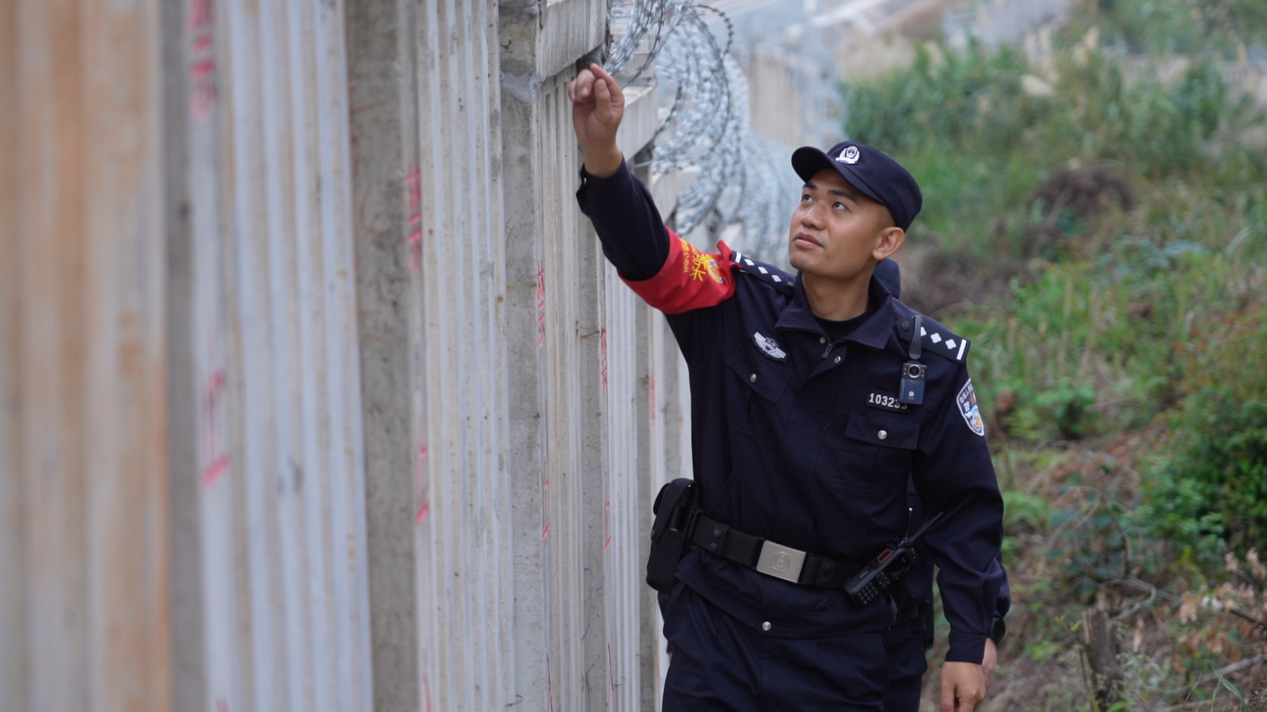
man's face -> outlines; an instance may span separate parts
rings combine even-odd
[[[862,273],[872,259],[878,260],[891,254],[901,243],[904,233],[894,225],[888,209],[857,191],[836,171],[828,168],[820,171],[803,187],[799,203],[792,216],[789,235],[789,260],[793,267],[807,274],[833,279],[851,279]]]

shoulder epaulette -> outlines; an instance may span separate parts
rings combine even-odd
[[[794,277],[781,269],[769,263],[756,260],[735,250],[731,255],[731,260],[739,271],[767,284],[786,294],[791,294],[794,290]]]
[[[921,340],[924,353],[933,353],[956,362],[964,362],[970,350],[970,341],[953,333],[940,323],[926,316],[921,315]],[[896,326],[900,341],[908,344],[917,312],[895,299],[895,304],[898,308],[899,317]]]

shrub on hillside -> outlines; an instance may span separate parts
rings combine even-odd
[[[1267,319],[1260,310],[1231,316],[1205,332],[1201,347],[1186,355],[1190,362],[1181,389],[1186,395],[1173,420],[1173,455],[1164,461],[1143,481],[1146,505],[1144,516],[1156,532],[1181,547],[1207,556],[1219,552],[1222,539],[1241,551],[1267,540],[1267,371],[1263,365],[1263,355],[1267,353]]]

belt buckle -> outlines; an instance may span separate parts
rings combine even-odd
[[[758,561],[755,568],[758,572],[794,583],[798,582],[807,552],[783,546],[767,540],[763,542]]]

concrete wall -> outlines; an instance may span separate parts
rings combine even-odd
[[[362,410],[349,181],[349,115],[342,6],[330,3],[191,0],[181,27],[185,48],[188,163],[172,178],[187,185],[190,211],[189,380],[171,387],[197,406],[197,430],[171,433],[174,442],[186,437],[196,442],[197,467],[183,475],[197,480],[197,549],[189,553],[200,562],[203,668],[204,708],[220,710],[363,710],[372,707]]]
[[[0,640],[18,642],[0,645],[0,690],[7,691],[0,699],[0,710],[26,710],[25,601],[24,547],[23,484],[21,462],[19,365],[21,357],[19,337],[21,291],[19,281],[19,194],[18,147],[19,103],[17,99],[19,56],[17,37],[18,0],[0,0],[0,254],[8,256],[0,261],[0,582],[14,582],[0,585]]]
[[[642,582],[652,499],[659,484],[689,468],[684,367],[664,323],[619,281],[574,201],[579,159],[565,88],[580,60],[600,57],[607,32],[606,0],[365,0],[354,2],[215,0],[0,0],[0,250],[17,257],[0,266],[0,712],[64,709],[347,710],[654,709],[664,663],[654,596]],[[620,145],[631,158],[649,142],[656,127],[654,92],[633,90]]]
[[[0,292],[0,371],[3,375],[3,433],[0,437],[0,539],[0,685],[0,710],[169,709],[171,676],[165,421],[165,262],[161,144],[160,16],[158,3],[145,0],[52,0],[0,4],[0,102],[0,152],[0,241],[5,253]]]

